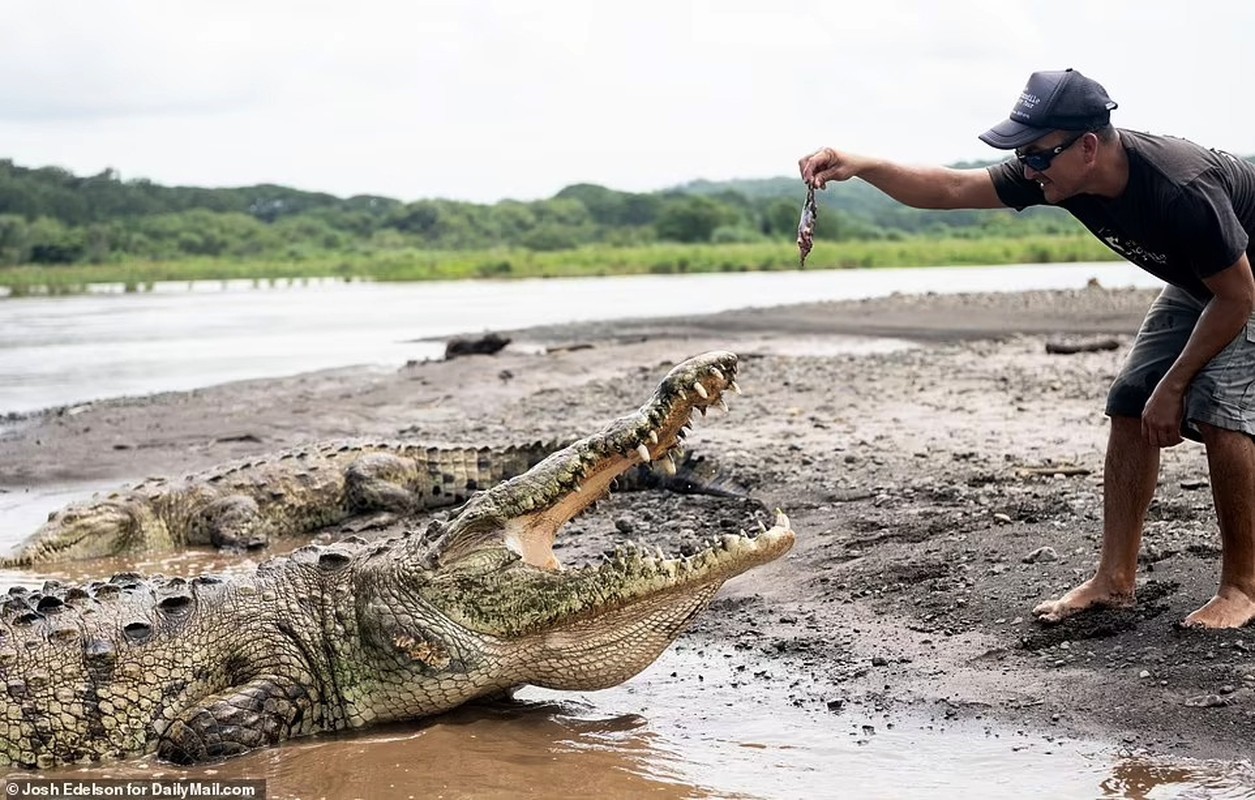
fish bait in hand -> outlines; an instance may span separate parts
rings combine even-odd
[[[813,246],[815,224],[818,214],[814,187],[808,187],[807,195],[802,210],[798,227],[797,243],[800,255],[799,264],[804,268],[805,261]]]

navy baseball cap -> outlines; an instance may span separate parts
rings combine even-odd
[[[981,140],[997,149],[1010,150],[1024,146],[1055,130],[1093,130],[1108,124],[1111,110],[1117,107],[1100,84],[1070,68],[1062,71],[1041,71],[1033,73],[1006,120],[1001,122],[979,136]]]

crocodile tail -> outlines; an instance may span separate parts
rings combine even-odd
[[[530,443],[500,448],[485,447],[473,448],[456,448],[430,447],[422,455],[415,494],[420,500],[420,506],[427,510],[463,504],[473,494],[526,472],[565,444],[558,442],[535,441]]]

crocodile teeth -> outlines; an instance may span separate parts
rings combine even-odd
[[[707,391],[705,387],[699,382],[694,382],[693,387],[696,392],[701,398],[705,399],[709,396]]]
[[[652,460],[647,446],[643,442],[637,446],[636,450],[643,462],[648,463]]]
[[[675,477],[677,469],[673,459],[668,455],[663,458],[659,463],[665,473],[669,476]]]
[[[711,367],[710,370],[711,374],[718,380],[722,382],[725,380],[723,373],[716,367]]]
[[[659,441],[656,431],[652,430],[649,433],[649,438],[651,443],[657,445]]]
[[[729,381],[729,387],[735,394],[740,395],[742,394],[741,390],[739,386],[735,380]]]
[[[720,396],[717,401],[717,406],[722,409],[727,414],[730,410],[726,402],[722,396]]]

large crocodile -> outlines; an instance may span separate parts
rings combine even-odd
[[[404,514],[448,508],[464,502],[476,492],[521,474],[570,441],[541,441],[502,448],[438,447],[404,441],[341,440],[317,443],[235,461],[175,480],[157,477],[67,506],[49,515],[49,519],[8,557],[0,557],[0,567],[25,567],[49,562],[155,552],[197,545],[249,549],[263,548],[274,539],[311,533],[356,516],[378,512]],[[670,459],[629,472],[623,488],[659,488],[716,494],[728,494],[710,460],[686,454],[678,467]]]
[[[736,355],[716,351],[675,365],[642,408],[552,454],[531,469],[472,497],[457,514],[428,528],[372,543],[359,540],[303,548],[265,562],[246,578],[145,579],[129,574],[75,588],[49,583],[37,592],[12,589],[0,613],[0,764],[37,768],[150,753],[180,763],[202,762],[296,737],[436,714],[478,697],[497,694],[524,683],[573,691],[603,688],[625,681],[652,662],[728,579],[788,552],[795,538],[783,513],[757,536],[727,534],[702,551],[674,559],[632,548],[618,550],[607,563],[562,569],[551,548],[560,528],[606,494],[616,477],[642,463],[663,460],[682,440],[694,413],[722,403],[723,390],[735,387]]]

